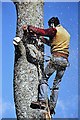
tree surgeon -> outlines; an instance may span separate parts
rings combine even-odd
[[[38,100],[36,101],[32,101],[31,106],[31,107],[35,109],[37,108],[41,109],[40,108],[44,109],[46,106],[46,101],[48,98],[47,94],[48,84],[48,80],[52,74],[56,71],[56,75],[54,80],[49,102],[50,114],[55,114],[55,109],[58,97],[58,94],[61,81],[67,66],[68,66],[69,62],[68,63],[69,49],[70,35],[66,29],[61,25],[59,20],[58,17],[52,17],[48,22],[49,28],[47,29],[38,28],[31,25],[23,25],[23,29],[24,31],[27,30],[32,32],[37,35],[43,36],[42,38],[42,42],[50,46],[51,48],[51,55],[52,55],[50,59],[50,60],[45,68],[43,76],[41,80],[40,79],[38,94]],[[49,40],[45,38],[45,36],[50,38],[49,39]]]

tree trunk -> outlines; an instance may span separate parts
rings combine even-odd
[[[41,80],[42,75],[44,67],[43,60],[44,45],[42,44],[40,45],[39,46],[37,41],[30,37],[29,33],[26,32],[26,34],[23,32],[22,27],[23,24],[30,24],[39,27],[43,27],[43,2],[41,2],[42,0],[38,2],[16,2],[15,4],[17,12],[17,27],[16,36],[20,37],[22,39],[18,44],[18,46],[15,46],[15,55],[14,72],[14,99],[16,111],[17,119],[25,118],[33,120],[36,118],[39,120],[43,120],[46,118],[44,118],[45,116],[44,115],[46,111],[45,110],[35,109],[30,108],[30,105],[32,101],[37,101],[38,97],[38,88],[39,80]],[[42,65],[40,62],[39,63],[37,59],[39,59],[42,61]]]

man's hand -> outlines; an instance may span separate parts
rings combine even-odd
[[[27,25],[23,25],[22,28],[24,31],[27,30],[28,26]]]

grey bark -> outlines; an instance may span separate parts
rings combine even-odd
[[[33,120],[36,118],[39,120],[43,120],[44,119],[44,115],[45,111],[44,110],[34,109],[30,108],[30,105],[32,101],[37,101],[38,97],[38,88],[39,80],[41,80],[42,75],[44,66],[43,63],[43,56],[44,48],[43,44],[40,46],[39,47],[37,42],[36,42],[31,38],[30,37],[28,33],[26,35],[23,33],[22,26],[24,24],[30,24],[39,27],[43,27],[43,2],[39,2],[41,1],[37,2],[16,2],[15,4],[17,12],[17,27],[16,36],[22,37],[20,38],[23,39],[19,42],[18,46],[15,46],[15,55],[14,72],[14,99],[16,111],[17,119],[25,118]],[[37,58],[38,59],[42,61],[41,63],[37,62]]]

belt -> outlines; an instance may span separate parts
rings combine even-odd
[[[63,57],[67,59],[68,61],[68,55],[67,55],[63,53],[57,52],[53,52],[52,55],[56,57]]]

